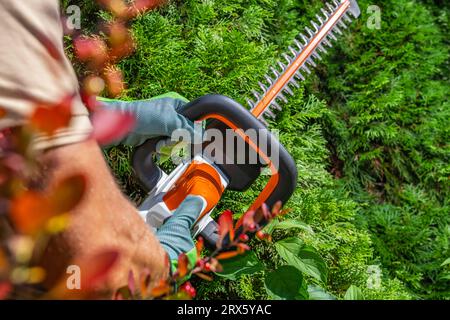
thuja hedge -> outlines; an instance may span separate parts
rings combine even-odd
[[[370,232],[376,254],[388,274],[401,280],[413,292],[420,297],[441,298],[450,296],[449,268],[441,265],[449,256],[450,215],[449,198],[449,123],[448,40],[446,35],[448,16],[448,5],[436,6],[429,2],[429,7],[415,1],[377,1],[382,11],[381,30],[370,30],[360,22],[357,30],[347,43],[340,45],[335,54],[331,56],[327,68],[322,70],[316,84],[319,89],[317,94],[327,101],[332,115],[324,126],[330,149],[339,161],[330,164],[331,169],[340,174],[343,186],[360,205],[362,222]],[[363,7],[371,2],[360,1]],[[368,19],[366,14],[361,21]]]
[[[422,297],[445,297],[448,293],[448,271],[440,264],[449,256],[448,183],[448,82],[443,64],[448,57],[443,35],[446,29],[445,8],[441,10],[431,0],[425,3],[407,0],[377,2],[382,11],[381,30],[368,29],[366,9],[372,2],[360,0],[363,16],[351,26],[351,31],[329,55],[304,87],[296,91],[272,127],[280,130],[280,138],[297,162],[299,173],[299,187],[287,205],[291,210],[288,217],[298,219],[311,226],[312,232],[294,229],[274,232],[274,241],[293,235],[313,246],[326,261],[328,268],[328,280],[324,284],[308,278],[310,288],[319,286],[335,297],[342,298],[351,285],[359,286],[365,299],[402,299]],[[146,14],[134,21],[132,27],[138,46],[136,53],[121,64],[128,86],[124,99],[146,98],[169,91],[175,91],[191,99],[213,92],[225,94],[243,103],[262,76],[322,5],[322,1],[280,0],[171,1],[159,10]],[[196,281],[200,298],[267,298],[263,278],[263,271],[233,280],[218,278],[212,282]],[[108,150],[107,158],[125,190],[136,203],[142,199],[143,194],[132,177],[128,163],[132,150],[121,147]],[[241,213],[258,193],[256,188],[244,193],[227,192],[219,207]],[[267,271],[284,264],[271,244],[252,241],[253,250]],[[91,31],[92,21],[100,17],[108,19],[108,15],[80,0],[70,2],[83,5],[83,24]],[[381,271],[381,285],[372,286],[370,269]]]

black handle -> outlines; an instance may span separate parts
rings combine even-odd
[[[184,106],[180,113],[192,120],[201,119],[209,115],[214,114],[222,117],[233,123],[239,128],[245,131],[249,129],[256,129],[256,136],[259,141],[264,141],[269,148],[268,153],[274,148],[278,148],[278,153],[279,159],[270,159],[278,164],[279,182],[271,194],[266,200],[267,206],[273,206],[278,200],[286,203],[293,193],[296,187],[297,179],[297,168],[295,162],[287,151],[265,126],[245,108],[237,102],[230,98],[222,95],[211,94],[202,97]],[[251,166],[236,164],[216,164],[227,176],[230,182],[228,188],[234,190],[244,190],[256,180],[260,174],[260,168],[265,164]],[[207,128],[218,127],[222,128],[224,126],[216,121],[210,124]],[[249,178],[249,182],[244,185],[238,182]],[[247,172],[256,170],[257,174]]]
[[[238,103],[230,98],[220,95],[206,95],[183,106],[178,112],[192,121],[202,119],[213,114],[224,118],[243,130],[256,129],[258,141],[264,141],[269,148],[268,153],[274,148],[278,148],[279,159],[274,159],[278,165],[278,184],[264,202],[271,208],[278,200],[285,204],[296,188],[297,176],[297,170],[295,162],[286,150],[264,125],[246,109]],[[148,141],[136,149],[133,159],[133,167],[137,177],[146,190],[152,190],[162,175],[161,169],[154,163],[152,154],[156,151],[156,144],[161,140],[168,137],[159,137]],[[246,189],[260,176],[260,171],[264,164],[260,163],[251,165],[245,164],[216,164],[227,177],[229,181],[228,189],[241,191]],[[217,224],[213,222],[201,233],[209,245],[214,246],[217,239]],[[211,121],[206,128],[218,128],[223,131],[228,127],[219,121]]]
[[[157,184],[163,173],[159,167],[153,160],[153,156],[157,150],[156,150],[158,142],[162,140],[167,137],[160,137],[156,138],[150,139],[136,149],[133,155],[132,160],[132,167],[137,178],[141,186],[147,191],[152,190]]]

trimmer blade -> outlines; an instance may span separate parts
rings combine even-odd
[[[287,104],[288,100],[284,94],[295,95],[289,85],[298,88],[299,84],[295,79],[301,81],[305,80],[304,74],[311,74],[310,67],[316,67],[316,62],[322,60],[321,54],[327,53],[325,46],[332,47],[332,42],[337,40],[337,36],[342,35],[354,18],[356,18],[361,14],[356,0],[333,0],[330,2],[326,3],[324,8],[322,8],[320,14],[316,14],[315,20],[311,20],[311,27],[305,27],[305,32],[299,34],[298,39],[294,39],[293,46],[289,46],[287,53],[282,53],[283,61],[277,61],[278,68],[270,67],[271,75],[265,75],[265,83],[259,82],[259,92],[253,91],[253,95],[258,101],[248,100],[251,107],[251,112],[265,124],[267,123],[263,116],[267,115],[270,119],[276,116],[270,108],[272,106],[277,110],[281,109],[276,100],[280,100]]]

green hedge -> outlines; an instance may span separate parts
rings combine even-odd
[[[425,4],[411,0],[377,1],[382,10],[382,30],[369,30],[366,26],[368,1],[361,0],[362,17],[352,25],[351,31],[320,66],[315,74],[286,106],[273,126],[280,130],[280,138],[295,159],[299,170],[299,187],[286,207],[293,208],[288,217],[299,219],[309,225],[314,233],[290,230],[274,232],[274,241],[293,235],[313,246],[325,260],[329,269],[328,282],[324,284],[308,278],[308,285],[319,285],[339,299],[352,284],[358,286],[366,299],[444,298],[449,296],[448,268],[439,266],[449,255],[448,179],[449,175],[448,122],[448,67],[444,63],[448,58],[447,45],[444,40],[448,9],[437,9],[439,5],[429,1]],[[137,53],[121,63],[128,86],[124,99],[148,98],[169,91],[176,91],[190,99],[214,92],[228,95],[243,103],[262,76],[322,5],[322,1],[280,0],[187,0],[171,2],[162,9],[146,14],[135,21],[132,26],[138,45]],[[245,299],[268,298],[264,289],[263,271],[234,281],[218,278],[212,282],[196,281],[200,299],[241,298]],[[131,176],[128,161],[131,150],[127,148],[116,148],[108,151],[108,159],[124,188],[138,202],[143,196]],[[256,254],[268,271],[284,264],[272,245],[254,240],[252,245]],[[258,192],[256,188],[244,193],[227,192],[219,207],[242,212]],[[375,265],[382,271],[381,288],[368,288],[369,269]],[[88,9],[90,17],[98,16]]]
[[[449,121],[448,42],[443,31],[447,30],[448,8],[431,7],[438,14],[435,18],[426,6],[417,1],[377,1],[382,10],[381,30],[370,30],[363,23],[368,17],[363,15],[357,30],[348,42],[340,46],[335,55],[331,56],[328,68],[320,73],[317,83],[321,97],[327,100],[332,115],[325,126],[327,139],[338,162],[333,164],[333,170],[341,174],[344,187],[361,206],[362,221],[370,232],[376,253],[387,272],[402,281],[418,296],[432,298],[450,297],[449,271],[440,265],[450,256],[449,246],[450,224],[449,190],[450,174]],[[362,7],[371,2],[360,1]]]

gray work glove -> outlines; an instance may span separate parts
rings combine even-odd
[[[156,97],[148,100],[130,101],[125,101],[97,98],[105,107],[124,112],[135,113],[137,122],[133,130],[121,140],[108,145],[115,146],[122,144],[137,147],[149,139],[156,137],[163,136],[170,137],[173,131],[179,129],[187,129],[191,135],[191,139],[194,139],[195,134],[201,134],[201,132],[195,132],[193,122],[176,112],[188,101],[177,93],[170,93],[165,95]],[[172,262],[176,261],[181,253],[186,253],[192,264],[196,257],[196,253],[194,249],[194,243],[191,234],[191,229],[201,212],[203,205],[203,201],[200,197],[192,196],[188,196],[174,213],[172,217],[157,231],[156,235],[169,256]]]
[[[125,137],[118,141],[111,143],[108,147],[120,145],[120,144],[137,147],[149,139],[161,136],[171,137],[173,131],[180,129],[186,129],[193,140],[195,136],[194,123],[177,112],[178,110],[188,102],[185,98],[175,93],[169,93],[148,100],[128,101],[112,100],[98,97],[98,101],[102,102],[106,108],[126,112],[132,113],[136,115],[136,124],[132,131],[128,133]],[[202,134],[198,130],[196,134]]]

